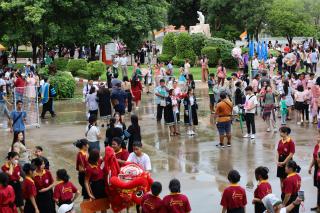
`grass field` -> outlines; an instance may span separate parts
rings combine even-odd
[[[201,67],[191,67],[190,70],[191,74],[193,74],[194,80],[201,80]],[[176,79],[178,78],[180,74],[179,72],[179,68],[180,67],[174,66],[174,75],[176,78]],[[128,66],[128,76],[131,77],[132,75],[133,70],[133,66]],[[216,73],[216,68],[209,68],[209,73]],[[234,73],[234,70],[227,69],[228,76],[230,76],[233,71]],[[101,76],[101,80],[106,80],[106,75],[105,73]],[[119,79],[122,79],[122,74],[120,69],[119,72]],[[147,66],[142,66],[142,69],[147,68]]]

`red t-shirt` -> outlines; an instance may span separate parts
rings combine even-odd
[[[29,177],[26,177],[23,183],[22,187],[22,191],[24,199],[30,199],[31,196],[35,197],[37,194],[37,190],[35,185],[34,180]]]
[[[188,199],[187,196],[184,195],[179,193],[173,193],[169,195],[168,195],[163,198],[163,202],[167,212],[174,213],[181,213],[190,212],[191,210],[190,204]]]
[[[155,196],[151,194],[145,194],[142,198],[141,202],[142,212],[143,213],[161,213],[165,212],[164,206],[163,205],[163,201],[157,196]]]
[[[86,152],[80,151],[79,151],[77,155],[76,164],[76,170],[79,171],[79,166],[81,165],[83,168],[84,169],[87,167],[88,163],[88,156]]]
[[[15,193],[13,188],[11,188],[13,187],[9,185],[6,187],[0,186],[0,212],[3,213],[18,213],[16,207],[14,203],[15,201]],[[13,205],[13,209],[12,207],[9,207]]]
[[[54,180],[53,179],[50,171],[48,170],[43,170],[43,172],[41,173],[35,173],[34,178],[33,177],[35,185],[38,191],[44,188],[46,188],[52,184],[53,184]]]
[[[287,156],[291,153],[294,154],[295,152],[295,145],[291,138],[289,138],[285,141],[281,140],[279,141],[277,150],[279,155],[282,155]]]
[[[78,191],[76,187],[70,181],[68,182],[61,182],[56,185],[54,189],[54,193],[53,196],[54,200],[56,200],[60,202],[71,201],[73,198],[73,194],[77,192]]]
[[[10,182],[11,181],[19,181],[20,179],[21,167],[18,165],[17,165],[14,167],[12,175],[9,175],[8,173],[8,172],[10,168],[8,164],[4,164],[1,169],[2,169],[2,171],[8,174],[9,176]]]
[[[261,200],[267,195],[272,193],[272,189],[270,184],[268,183],[270,182],[265,181],[261,181],[258,185],[254,192],[254,197],[259,199]]]
[[[227,209],[231,209],[245,207],[247,203],[246,193],[244,189],[238,185],[236,184],[232,185],[231,185],[224,190],[221,201],[220,205],[226,208]]]
[[[318,159],[318,155],[319,149],[320,148],[318,143],[314,148],[313,155],[314,160],[317,160]]]
[[[129,154],[129,152],[125,149],[121,149],[119,152],[115,153],[117,159],[124,160],[122,161],[127,161]],[[121,166],[120,162],[119,165],[120,166]]]
[[[104,178],[104,175],[102,169],[101,170],[100,165],[94,165],[88,164],[88,166],[86,168],[86,177],[90,178],[89,179],[89,181],[96,181],[100,180]]]
[[[284,180],[283,183],[282,192],[285,194],[297,194],[300,189],[301,185],[301,178],[298,174],[294,173],[293,174],[289,174]]]

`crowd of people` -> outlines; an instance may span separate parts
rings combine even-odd
[[[158,63],[152,68],[150,64],[144,71],[139,62],[135,63],[132,76],[127,76],[126,62],[121,55],[115,57],[113,66],[107,69],[107,81],[96,84],[90,79],[82,91],[86,106],[88,123],[84,130],[84,138],[73,143],[79,150],[76,157],[75,168],[78,173],[78,182],[81,188],[76,187],[65,168],[56,171],[56,182],[52,174],[49,161],[44,156],[42,147],[37,146],[32,154],[28,148],[25,132],[25,120],[27,116],[22,107],[24,102],[16,89],[16,109],[11,112],[5,106],[11,102],[5,94],[14,86],[18,88],[31,82],[35,88],[39,87],[43,108],[42,118],[48,110],[54,118],[55,114],[52,105],[54,93],[47,78],[41,83],[34,70],[7,70],[1,74],[2,83],[0,87],[0,103],[11,123],[13,135],[13,141],[5,163],[0,174],[0,212],[41,212],[75,212],[74,201],[81,195],[84,200],[94,200],[108,197],[106,180],[107,174],[102,160],[107,149],[113,151],[120,168],[128,162],[138,164],[144,171],[151,172],[152,167],[149,155],[143,151],[143,141],[138,117],[133,111],[139,109],[143,92],[154,93],[154,102],[156,106],[156,121],[160,123],[163,117],[171,139],[185,133],[180,131],[181,122],[187,125],[187,136],[195,137],[198,123],[198,107],[196,86],[190,67],[190,61],[186,59],[184,67],[179,68],[179,78],[175,77],[172,62]],[[315,48],[303,44],[292,47],[286,46],[280,50],[277,59],[271,55],[266,63],[254,56],[250,65],[245,52],[239,62],[239,69],[229,77],[227,68],[220,61],[216,72],[210,72],[208,65],[208,57],[201,58],[202,80],[207,82],[210,108],[210,112],[215,119],[219,137],[218,149],[232,148],[232,123],[245,122],[247,132],[242,136],[254,143],[256,138],[255,122],[259,114],[265,123],[266,132],[279,132],[281,139],[278,143],[276,167],[282,193],[280,199],[272,193],[272,187],[268,181],[269,169],[263,166],[255,168],[255,176],[258,183],[252,202],[256,213],[298,212],[304,197],[301,188],[300,166],[293,160],[296,152],[295,142],[290,136],[291,130],[286,123],[294,118],[297,125],[310,125],[318,123],[320,100],[320,77],[316,78],[317,65],[319,54]],[[170,194],[161,199],[162,184],[156,181],[152,184],[150,193],[143,195],[141,204],[136,207],[137,212],[191,212],[191,207],[187,196],[182,194],[180,180],[172,179],[169,184]],[[246,191],[239,184],[241,176],[237,170],[231,170],[227,178],[231,185],[224,190],[221,199],[222,212],[244,213],[247,202]],[[317,205],[312,211],[320,211],[319,152],[320,137],[318,137],[309,169],[310,175],[314,167],[314,184],[318,189]],[[118,69],[120,65],[124,79],[119,79]],[[307,66],[305,72],[301,72],[301,65]],[[154,91],[150,92],[151,83],[155,84]],[[130,126],[126,120],[130,112]],[[101,146],[100,141],[104,143],[104,150]],[[183,120],[179,119],[183,113]],[[105,134],[101,133],[105,128]]]

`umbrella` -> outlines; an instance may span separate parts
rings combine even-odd
[[[0,51],[6,50],[6,49],[1,43],[0,46]]]
[[[254,44],[252,40],[249,42],[249,57],[252,58],[254,54]]]

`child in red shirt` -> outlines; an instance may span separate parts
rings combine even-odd
[[[63,204],[70,204],[74,202],[80,194],[80,193],[77,189],[73,184],[73,183],[69,181],[69,175],[68,175],[66,170],[64,169],[60,169],[56,172],[58,184],[55,186],[53,196],[54,201],[56,202],[58,206],[61,206]]]
[[[146,194],[142,197],[141,204],[142,213],[161,213],[165,212],[165,210],[163,206],[163,202],[159,196],[162,190],[162,186],[160,182],[154,182],[151,186],[151,193]]]
[[[45,165],[44,160],[40,157],[33,160],[35,167],[36,165],[36,170],[33,179],[37,190],[37,194],[36,198],[38,207],[40,212],[53,213],[55,213],[55,206],[53,198],[53,193],[54,181],[50,171],[45,169]]]
[[[286,174],[287,172],[287,177],[283,180],[282,187],[282,193],[281,197],[284,205],[287,206],[294,202],[298,196],[298,191],[300,190],[301,184],[301,177],[296,173],[299,173],[301,169],[300,166],[297,165],[295,161],[291,160],[287,163],[287,164],[285,168]],[[299,213],[299,209],[300,205],[296,205],[294,209],[289,212],[294,213]]]
[[[80,185],[82,188],[82,195],[84,200],[90,199],[89,198],[89,196],[86,190],[85,185],[85,170],[88,164],[88,151],[89,147],[87,139],[81,139],[77,141],[74,144],[79,150],[76,161],[76,169],[78,172],[78,181]]]
[[[255,213],[261,213],[265,212],[266,209],[263,203],[262,204],[262,199],[267,195],[272,193],[271,185],[268,182],[268,175],[269,169],[261,166],[261,167],[256,168],[255,173],[256,180],[259,181],[257,187],[254,192],[254,198],[252,203],[255,205]]]
[[[24,203],[23,200],[21,184],[22,178],[21,176],[22,170],[18,162],[19,162],[19,154],[16,152],[9,152],[7,156],[7,160],[5,164],[1,167],[1,170],[6,173],[9,177],[9,184],[13,187],[15,195],[15,206],[19,208],[20,212],[22,212]]]
[[[231,184],[231,185],[224,190],[221,201],[221,206],[223,206],[223,208],[222,213],[245,213],[245,207],[247,203],[246,193],[245,190],[237,183],[239,182],[241,177],[238,171],[234,170],[231,170],[228,175],[228,179]]]
[[[171,192],[171,194],[166,196],[163,198],[163,202],[167,212],[174,213],[187,213],[191,212],[191,209],[189,201],[187,197],[179,192],[182,190],[180,190],[181,186],[180,181],[176,179],[172,179],[169,184],[169,188]]]
[[[129,152],[125,149],[127,148],[121,147],[122,142],[121,138],[117,137],[114,137],[112,140],[112,147],[114,151],[118,162],[120,167],[127,161],[129,154]]]
[[[15,195],[14,190],[12,186],[8,185],[9,181],[9,178],[7,174],[5,173],[0,173],[0,213],[18,213],[15,203],[14,204],[15,199]]]
[[[39,213],[39,210],[36,201],[37,190],[33,179],[34,175],[35,167],[32,165],[28,163],[23,166],[23,170],[26,176],[24,181],[22,187],[23,196],[25,200],[24,212],[27,213]]]

